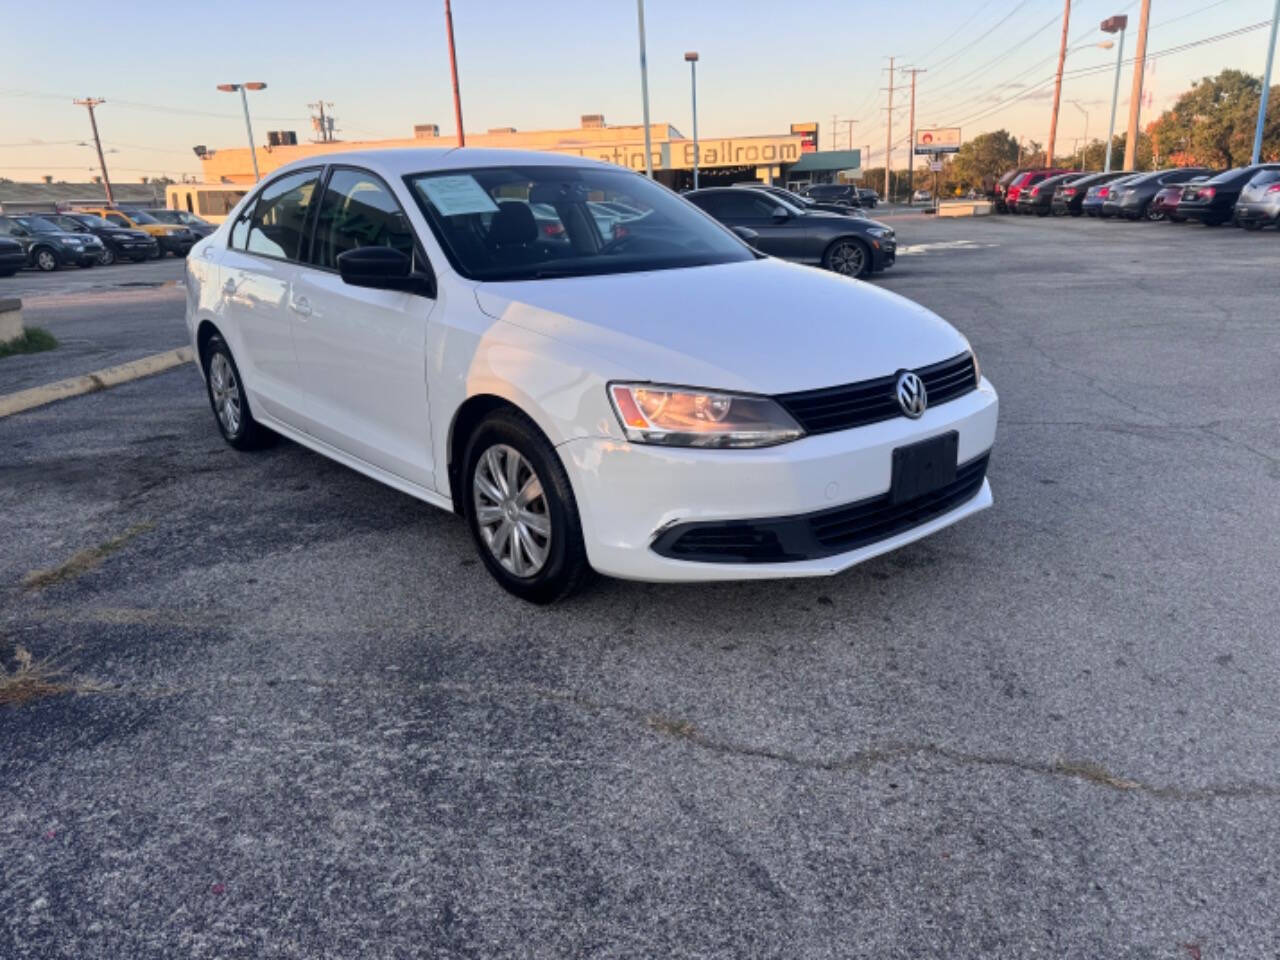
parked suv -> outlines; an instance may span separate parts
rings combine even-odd
[[[858,188],[848,184],[814,184],[807,188],[804,195],[815,201],[850,207],[858,207],[862,205]]]
[[[44,219],[69,232],[96,236],[104,246],[98,260],[99,265],[111,265],[124,257],[137,262],[156,256],[157,242],[151,237],[141,231],[122,228],[92,214],[69,214],[42,214]]]
[[[95,237],[69,232],[38,216],[0,216],[0,231],[21,243],[26,251],[28,263],[47,273],[64,265],[73,264],[83,267],[95,266],[103,249],[101,242]]]
[[[199,238],[187,227],[161,223],[142,210],[129,210],[110,207],[78,207],[76,212],[96,215],[119,227],[134,229],[144,232],[155,238],[158,244],[157,257],[170,253],[177,257],[185,257],[190,249]]]
[[[187,211],[157,208],[142,211],[161,223],[187,227],[194,234],[199,238],[210,235],[217,228],[213,224]]]

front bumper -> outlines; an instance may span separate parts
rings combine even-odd
[[[872,238],[873,251],[872,266],[873,271],[879,271],[893,265],[896,261],[896,238]]]
[[[905,530],[896,528],[884,538],[829,556],[773,562],[703,562],[665,557],[653,548],[663,533],[680,524],[714,521],[758,521],[762,518],[790,518],[857,504],[882,495],[890,489],[893,449],[953,430],[959,433],[957,461],[962,467],[986,455],[994,444],[999,402],[993,386],[984,379],[976,390],[927,410],[918,421],[901,417],[845,431],[806,437],[792,443],[756,450],[699,450],[640,445],[602,437],[570,440],[558,448],[572,484],[580,511],[588,558],[595,569],[610,576],[647,581],[737,580],[830,575],[923,537],[992,504],[991,489],[985,478],[972,497]]]
[[[173,253],[185,257],[195,242],[195,238],[190,236],[162,235],[156,238],[163,253]]]

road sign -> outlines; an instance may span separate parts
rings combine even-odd
[[[959,151],[961,140],[961,133],[960,128],[917,129],[914,147],[914,154],[954,153]]]
[[[930,170],[933,172],[941,172],[943,168],[943,164],[941,160],[933,160],[930,164]]]

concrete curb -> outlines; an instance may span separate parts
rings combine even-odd
[[[60,400],[95,392],[165,371],[193,359],[191,347],[183,347],[166,352],[149,356],[81,376],[0,396],[0,419]]]

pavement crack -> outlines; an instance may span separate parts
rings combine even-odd
[[[22,578],[21,585],[25,590],[39,590],[55,584],[72,580],[98,568],[104,560],[122,548],[134,538],[153,529],[153,523],[140,523],[130,527],[123,533],[108,539],[99,544],[80,550],[67,560],[55,567],[31,571]]]

